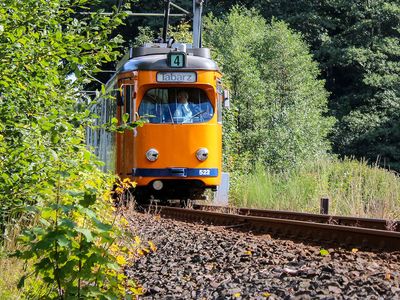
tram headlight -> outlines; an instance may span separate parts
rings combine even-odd
[[[196,155],[197,159],[200,161],[205,161],[208,157],[208,155],[209,153],[207,148],[201,148],[197,150]]]
[[[146,157],[149,161],[153,162],[157,160],[159,155],[158,151],[156,149],[152,148],[150,149],[146,152]]]
[[[163,182],[159,180],[157,180],[152,183],[154,184],[152,184],[154,189],[158,191],[162,189],[163,187]]]

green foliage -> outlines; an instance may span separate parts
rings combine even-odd
[[[318,79],[319,71],[300,35],[289,29],[285,23],[274,21],[269,25],[256,11],[235,7],[224,18],[218,19],[211,17],[206,20],[205,42],[212,50],[225,76],[225,81],[232,91],[233,110],[225,114],[224,147],[228,156],[224,162],[233,161],[229,156],[251,153],[251,162],[259,161],[272,168],[281,170],[291,168],[305,161],[323,155],[329,147],[326,137],[333,123],[332,119],[323,116],[327,109],[327,92],[323,89],[324,82]]]
[[[329,256],[330,254],[328,250],[322,248],[319,252],[321,256]]]
[[[89,2],[85,0],[20,1],[16,0],[5,0],[0,6],[0,130],[0,224],[3,240],[10,238],[10,228],[19,226],[25,229],[22,239],[23,248],[16,252],[17,257],[27,260],[28,266],[27,277],[32,277],[23,291],[28,298],[63,299],[67,298],[88,299],[114,299],[129,298],[125,291],[130,290],[129,294],[141,292],[123,274],[123,266],[128,251],[126,247],[110,253],[109,248],[120,247],[122,234],[120,222],[115,219],[109,193],[115,177],[98,171],[100,163],[85,146],[85,128],[91,124],[93,118],[87,104],[91,100],[81,92],[86,85],[94,81],[101,64],[116,60],[119,53],[117,49],[122,41],[119,36],[109,39],[113,30],[120,25],[125,14],[120,8],[113,7],[114,15],[107,16],[96,10],[87,15]],[[123,123],[122,128],[131,128],[137,125]],[[104,95],[104,85],[96,97]],[[19,281],[22,288],[26,276]],[[120,127],[108,124],[118,131]]]
[[[338,4],[334,9],[344,12],[334,24],[337,29],[335,33],[331,35],[329,43],[324,43],[319,56],[325,60],[329,57],[329,61],[324,67],[332,71],[330,82],[341,76],[340,86],[331,85],[334,93],[331,101],[334,112],[340,119],[333,138],[337,152],[342,154],[368,158],[374,161],[379,157],[383,157],[380,162],[383,166],[399,169],[400,165],[400,146],[399,142],[400,134],[400,83],[400,13],[400,6],[398,1],[380,1],[370,2],[345,2]]]
[[[173,37],[176,42],[183,43],[187,43],[191,44],[192,42],[192,32],[190,31],[190,27],[189,23],[180,23],[175,26],[169,26],[168,29],[168,35],[169,37]]]
[[[355,160],[346,159],[342,161],[333,159],[325,159],[316,161],[312,161],[289,172],[277,173],[260,165],[251,174],[241,175],[231,190],[230,198],[234,204],[243,207],[252,207],[298,211],[319,213],[320,198],[327,196],[331,199],[329,210],[330,214],[391,219],[395,220],[400,218],[400,179],[395,173],[382,169],[377,166],[371,167],[365,162],[359,162]]]
[[[276,18],[287,21],[292,28],[302,32],[321,66],[323,75],[326,79],[326,86],[330,94],[330,113],[339,119],[331,139],[334,143],[334,150],[341,155],[353,155],[366,158],[373,162],[378,158],[381,165],[400,171],[400,125],[399,107],[400,103],[400,5],[398,0],[357,1],[335,0],[268,0],[246,1],[249,6],[258,8],[267,19]]]
[[[66,164],[64,168],[60,167],[57,181],[56,192],[57,202],[48,206],[39,206],[35,208],[40,216],[38,225],[26,230],[22,235],[21,242],[23,249],[16,252],[15,256],[33,263],[33,272],[21,278],[19,286],[23,287],[28,276],[38,276],[43,282],[38,285],[44,285],[39,289],[27,288],[26,294],[31,297],[53,299],[86,299],[90,298],[101,299],[127,299],[131,297],[126,291],[137,294],[141,291],[135,284],[125,276],[123,268],[127,260],[120,254],[130,255],[127,247],[132,244],[133,238],[118,219],[113,215],[110,209],[111,203],[106,196],[96,197],[98,185],[105,183],[105,175],[97,172],[97,181],[93,181],[94,173],[84,176],[79,172],[75,174]],[[119,256],[109,249],[117,246]],[[70,178],[77,175],[81,176],[79,181]],[[124,241],[125,247],[120,247],[122,235]],[[61,188],[66,185],[70,186],[68,190]]]
[[[2,55],[0,66],[0,164],[1,171],[0,182],[0,224],[4,233],[4,224],[14,218],[19,219],[26,204],[31,204],[47,202],[54,197],[51,191],[56,177],[55,163],[60,160],[70,161],[71,166],[79,166],[82,158],[79,154],[85,153],[83,160],[91,157],[84,145],[84,127],[88,121],[89,113],[86,109],[80,92],[85,84],[91,82],[101,63],[116,59],[117,53],[114,48],[121,42],[118,36],[109,42],[108,36],[113,28],[121,23],[121,13],[106,17],[95,13],[78,19],[74,18],[76,10],[81,12],[86,1],[25,1],[7,0],[4,6],[0,6],[0,22],[2,29],[0,36],[0,51]]]
[[[180,23],[175,26],[171,25],[168,27],[168,31],[167,36],[168,37],[174,38],[175,42],[184,43],[192,43],[192,33],[189,31],[191,26],[187,23]],[[134,46],[139,47],[147,43],[153,42],[156,35],[156,32],[151,29],[151,28],[147,26],[145,27],[139,26],[138,29],[139,30],[138,34],[135,38]],[[159,36],[162,36],[162,27],[159,32]]]
[[[135,38],[135,41],[133,46],[138,47],[139,47],[145,44],[145,43],[149,43],[153,41],[154,39],[154,32],[150,27],[146,26],[147,27],[139,26],[138,29],[138,34]]]

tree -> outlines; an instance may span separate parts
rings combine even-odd
[[[365,157],[373,162],[377,160],[384,166],[400,170],[400,144],[399,139],[400,117],[399,112],[400,104],[400,5],[394,1],[372,1],[362,2],[358,2],[342,4],[342,9],[345,13],[341,19],[343,23],[337,33],[331,37],[333,47],[325,47],[322,58],[331,57],[331,65],[327,65],[327,70],[332,69],[332,80],[342,77],[338,85],[331,88],[334,92],[331,103],[332,111],[340,119],[333,138],[336,151],[343,155],[354,155],[358,157]]]
[[[85,85],[93,81],[102,63],[116,60],[121,40],[119,36],[109,39],[112,30],[122,23],[123,12],[115,7],[113,15],[107,16],[95,10],[86,15],[88,0],[5,0],[0,6],[0,223],[2,233],[1,241],[7,237],[7,229],[20,226],[25,230],[21,240],[24,245],[15,255],[30,262],[29,276],[37,275],[29,292],[28,298],[65,299],[101,298],[114,299],[130,298],[125,293],[128,288],[138,292],[123,273],[124,257],[116,256],[128,252],[118,248],[123,226],[116,222],[109,191],[115,178],[109,174],[102,173],[98,167],[100,163],[85,145],[85,127],[91,124],[92,115],[87,104],[89,100],[82,91]],[[23,286],[26,276],[19,283]]]
[[[319,71],[300,35],[290,30],[285,23],[273,21],[270,25],[254,10],[248,10],[236,6],[224,18],[218,19],[212,17],[206,21],[205,40],[215,53],[215,58],[218,62],[232,91],[234,109],[227,118],[235,122],[226,126],[230,134],[223,138],[231,144],[225,145],[229,152],[238,154],[251,153],[252,161],[261,160],[265,165],[278,170],[285,170],[322,154],[330,148],[326,138],[333,120],[323,116],[327,108],[327,92],[323,89],[324,82],[317,79]]]
[[[224,157],[225,163],[231,171],[249,167],[247,161],[249,149],[253,147],[256,140],[252,133],[256,132],[258,125],[255,112],[262,108],[265,95],[264,84],[261,77],[261,71],[258,67],[259,63],[255,54],[262,44],[264,29],[266,25],[265,20],[253,11],[247,10],[240,12],[240,8],[235,8],[224,18],[219,19],[212,17],[205,19],[204,40],[206,46],[211,48],[211,52],[223,72],[225,84],[229,86],[232,96],[232,109],[224,114]]]
[[[326,80],[326,87],[330,94],[329,104],[330,114],[339,119],[331,136],[334,151],[342,155],[353,155],[367,158],[374,162],[379,157],[381,165],[400,170],[399,143],[397,143],[399,118],[397,113],[399,105],[399,68],[400,4],[395,0],[362,1],[328,0],[319,1],[315,0],[273,0],[239,1],[234,0],[226,2],[220,1],[209,7],[218,16],[237,3],[258,9],[267,20],[274,18],[286,21],[291,27],[300,32],[310,45],[315,58],[320,64],[323,76]]]
[[[108,36],[113,28],[122,23],[118,14],[110,18],[96,13],[84,16],[79,14],[86,0],[24,1],[8,0],[0,8],[0,51],[1,55],[0,66],[0,165],[1,169],[0,186],[1,219],[0,224],[4,224],[5,214],[11,214],[29,203],[41,202],[48,198],[48,185],[52,185],[56,177],[55,166],[60,159],[73,161],[73,152],[85,151],[81,144],[83,136],[83,123],[87,114],[86,108],[78,103],[83,99],[81,91],[86,84],[92,81],[101,63],[117,59],[115,48],[119,44],[120,38],[109,41]],[[76,12],[80,19],[75,18]]]
[[[396,0],[356,1],[334,0],[313,1],[303,0],[260,0],[256,1],[241,1],[245,6],[258,8],[266,19],[278,18],[285,21],[293,28],[301,32],[321,66],[322,74],[326,80],[326,87],[331,94],[329,103],[330,113],[339,120],[331,137],[334,151],[342,155],[354,155],[358,157],[365,157],[374,162],[379,158],[381,165],[400,170],[400,146],[398,138],[400,94],[399,62],[400,50],[400,3]],[[221,13],[236,1],[217,3],[212,9]]]

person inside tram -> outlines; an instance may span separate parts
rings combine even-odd
[[[177,97],[177,101],[176,108],[174,114],[174,120],[178,123],[191,123],[193,122],[193,118],[194,110],[193,103],[189,103],[188,101],[189,95],[187,91],[183,90],[182,90],[178,92]]]

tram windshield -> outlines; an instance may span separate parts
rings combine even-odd
[[[214,110],[205,92],[198,88],[155,88],[147,91],[144,96],[139,107],[139,115],[148,119],[150,123],[163,124],[202,123],[209,121],[213,116]]]

